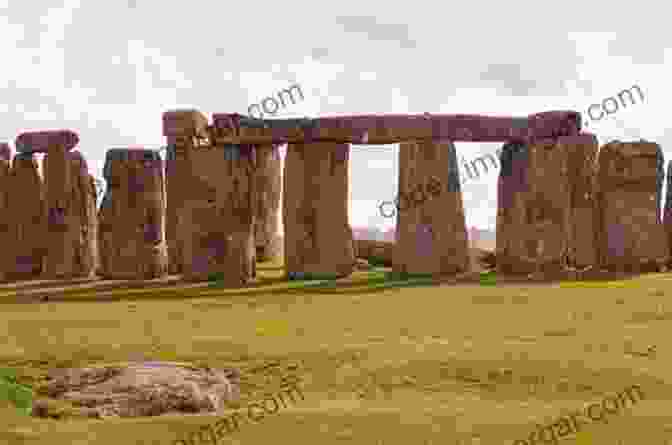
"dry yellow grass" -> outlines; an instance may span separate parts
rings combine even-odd
[[[205,363],[213,367],[234,365],[244,370],[271,361],[292,367],[302,376],[305,400],[236,433],[231,444],[302,444],[341,445],[510,444],[562,415],[636,383],[642,386],[646,399],[604,425],[592,424],[560,443],[606,445],[666,444],[672,436],[669,432],[671,353],[665,342],[671,326],[672,274],[653,274],[624,282],[487,287],[476,285],[451,285],[374,289],[364,285],[290,289],[283,283],[243,290],[206,289],[114,291],[118,301],[96,301],[96,291],[78,291],[68,296],[69,301],[21,304],[8,292],[0,297],[0,366],[13,366],[36,378],[50,366],[123,361],[139,357]],[[169,444],[197,426],[212,423],[212,417],[176,416],[108,421],[82,420],[65,422],[24,417],[9,407],[0,407],[0,444],[98,445],[139,444]],[[260,266],[260,274],[277,279],[279,270]],[[243,389],[247,396],[260,388],[251,384]]]

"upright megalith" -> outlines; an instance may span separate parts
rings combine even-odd
[[[75,247],[74,254],[74,274],[78,276],[90,276],[94,274],[98,264],[97,239],[97,211],[96,207],[97,195],[93,176],[89,174],[88,165],[82,154],[76,150],[70,153],[71,158],[72,192],[73,206],[75,210],[73,216],[75,220],[74,226],[80,230],[74,234]]]
[[[278,257],[282,252],[282,238],[279,233],[281,189],[282,185],[281,170],[281,162],[278,145],[258,145],[257,149],[256,190],[256,209],[255,238],[257,259],[261,261],[269,260]]]
[[[564,275],[569,246],[570,234],[571,200],[569,170],[569,152],[561,147],[555,139],[530,145],[519,143],[506,143],[500,155],[501,169],[498,180],[497,243],[497,267],[500,272],[511,274],[527,274],[535,272],[543,272],[545,276]]]
[[[567,152],[567,160],[570,200],[570,220],[567,259],[567,265],[579,271],[590,269],[597,265],[598,256],[597,237],[597,218],[595,214],[596,197],[595,188],[595,172],[599,145],[595,134],[583,133],[579,135],[561,137],[557,139],[557,145],[554,149]]]
[[[238,287],[247,283],[256,275],[254,232],[256,213],[255,199],[256,177],[256,151],[254,146],[225,146],[193,148],[183,162],[191,173],[180,177],[183,191],[183,206],[177,211],[177,239],[181,242],[183,275],[187,280],[197,281],[215,278],[221,286]]]
[[[98,233],[101,264],[100,275],[112,279],[151,279],[163,276],[167,273],[167,255],[164,236],[164,210],[163,163],[157,151],[145,149],[112,149],[107,151],[104,169],[104,177],[107,183],[107,189],[100,208]]]
[[[79,140],[77,134],[69,130],[50,130],[23,133],[16,138],[17,151],[27,155],[40,152],[46,154],[43,161],[45,218],[44,225],[44,242],[43,246],[45,253],[43,273],[45,278],[65,278],[89,276],[93,273],[94,255],[90,232],[96,216],[86,210],[89,197],[88,174],[86,163],[80,152],[71,152]]]
[[[337,276],[346,276],[352,273],[355,261],[353,235],[348,216],[348,169],[349,145],[344,143],[321,142],[289,144],[285,163],[283,197],[284,252],[286,270],[290,278],[308,275]]]
[[[94,274],[97,254],[94,238],[97,222],[97,215],[91,203],[95,203],[95,191],[91,190],[87,161],[79,151],[66,152],[55,148],[48,152],[43,161],[47,212],[46,231],[46,252],[44,276],[50,278],[89,277]]]
[[[469,266],[468,242],[463,204],[459,179],[456,153],[454,144],[450,141],[434,141],[428,140],[400,144],[399,157],[399,189],[397,205],[397,241],[394,248],[393,261],[393,270],[400,273],[441,275],[458,273],[467,271]]]
[[[208,139],[207,129],[208,121],[205,115],[194,109],[183,109],[170,111],[163,113],[162,120],[163,134],[167,140],[165,186],[166,194],[166,237],[168,252],[170,274],[182,273],[182,243],[177,234],[177,226],[178,214],[184,206],[185,196],[188,191],[185,187],[184,178],[191,177],[191,167],[189,162],[191,149],[201,145]]]
[[[598,231],[598,240],[600,264],[604,269],[628,272],[637,272],[659,270],[669,259],[670,251],[664,226],[660,220],[660,205],[664,172],[662,150],[657,143],[642,140],[635,142],[610,142],[601,148],[598,155],[597,198],[596,209],[599,220]]]
[[[667,167],[666,193],[664,209],[662,218],[666,233],[667,237],[667,242],[669,247],[672,253],[672,161],[669,161]]]
[[[9,212],[10,230],[11,236],[5,248],[10,262],[7,269],[7,279],[13,280],[37,279],[43,270],[43,262],[46,252],[46,218],[44,202],[44,185],[38,171],[37,161],[31,152],[15,154],[12,164],[9,182],[10,188],[7,205]]]
[[[6,143],[0,143],[0,245],[6,246],[0,250],[0,281],[7,279],[7,273],[13,265],[14,258],[10,249],[13,240],[11,211],[9,207],[9,196],[11,189],[11,147]]]

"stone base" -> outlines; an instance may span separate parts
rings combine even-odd
[[[281,235],[276,235],[267,243],[263,245],[256,245],[256,251],[257,261],[261,262],[270,261],[280,258],[284,255],[284,237]]]

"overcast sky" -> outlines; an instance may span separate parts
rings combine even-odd
[[[665,63],[672,34],[666,32],[668,17],[663,3],[592,2],[459,2],[387,2],[338,1],[319,5],[313,2],[170,2],[150,0],[37,2],[0,0],[0,51],[4,59],[0,71],[0,138],[11,143],[21,131],[70,127],[80,134],[80,146],[94,175],[100,178],[106,149],[136,145],[158,148],[165,143],[161,133],[161,113],[169,108],[196,107],[210,116],[213,112],[247,112],[248,107],[294,83],[300,83],[306,99],[279,111],[275,117],[296,117],[354,113],[471,113],[523,115],[553,109],[575,109],[585,115],[587,107],[634,85],[640,85],[646,100],[589,125],[601,140],[645,138],[660,143],[666,152],[672,147],[672,132],[667,131],[670,67]],[[389,227],[395,220],[380,217],[377,206],[381,200],[392,200],[397,193],[397,147],[355,146],[351,158],[351,223]],[[494,227],[496,210],[496,173],[463,185],[468,226]],[[493,151],[501,144],[457,143],[458,157],[468,159]]]

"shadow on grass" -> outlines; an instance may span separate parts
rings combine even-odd
[[[259,289],[252,292],[245,292],[246,296],[269,294],[289,294],[304,291],[311,291],[319,293],[364,293],[412,287],[433,286],[441,283],[437,279],[428,274],[419,275],[403,274],[373,269],[374,270],[361,279],[348,277],[351,281],[340,281],[333,279],[315,279],[318,277],[306,277],[306,279],[287,282],[287,286],[280,289]]]
[[[98,302],[148,300],[183,300],[195,298],[224,297],[248,297],[286,295],[308,291],[314,293],[328,293],[363,294],[394,289],[435,286],[442,283],[442,278],[433,278],[429,275],[415,275],[394,273],[377,267],[362,276],[358,274],[337,280],[332,277],[304,277],[300,279],[288,280],[283,276],[277,277],[259,278],[254,282],[239,288],[226,287],[215,280],[222,278],[222,274],[213,274],[210,278],[216,281],[198,283],[198,287],[179,289],[173,285],[158,289],[147,288],[143,289],[115,289],[106,295],[100,294],[98,289],[87,290],[75,289],[62,292],[49,298],[49,302]],[[40,302],[6,298],[3,303],[38,303]]]

